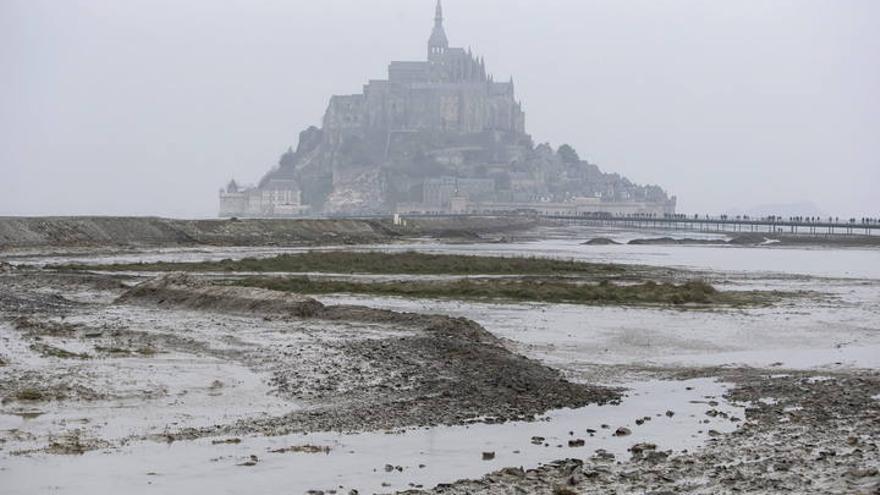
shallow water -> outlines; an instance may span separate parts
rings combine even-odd
[[[782,367],[800,369],[880,368],[880,283],[842,280],[800,279],[760,279],[731,282],[724,289],[756,289],[810,291],[821,293],[818,297],[798,297],[766,307],[702,310],[685,310],[672,308],[603,306],[563,304],[492,302],[414,299],[360,295],[326,295],[318,298],[326,304],[360,304],[400,311],[433,312],[473,319],[494,334],[509,340],[518,352],[565,370],[580,373],[595,365],[674,366],[725,366]],[[593,382],[597,377],[584,378]]]
[[[0,414],[0,431],[14,429],[37,433],[67,431],[81,429],[89,435],[113,440],[148,434],[158,434],[184,426],[196,427],[230,423],[240,419],[279,415],[298,409],[297,405],[272,396],[264,378],[245,367],[229,361],[176,353],[164,353],[152,358],[99,359],[90,360],[80,368],[92,377],[91,383],[99,386],[110,381],[117,398],[104,401],[67,403],[62,408],[49,403],[4,408],[4,412],[12,412],[16,414]],[[44,444],[28,442],[14,446],[16,450],[42,448]],[[77,368],[71,368],[70,373],[81,373]],[[230,401],[231,394],[236,401]]]
[[[108,252],[100,254],[78,251],[62,253],[0,254],[0,258],[12,263],[42,265],[68,263],[98,264],[170,261],[191,262],[262,257],[313,250],[348,250],[355,249],[397,251],[413,250],[436,253],[550,257],[598,262],[640,264],[700,270],[797,275],[839,278],[880,279],[880,248],[832,248],[816,246],[764,247],[682,245],[661,246],[631,245],[589,246],[582,243],[595,237],[606,237],[624,243],[632,239],[665,236],[677,238],[727,238],[722,234],[667,231],[658,232],[600,229],[585,227],[566,227],[545,230],[541,239],[516,242],[478,243],[443,243],[430,240],[383,245],[345,246],[318,248],[246,247],[237,248],[219,247],[149,249],[134,251]]]
[[[547,239],[518,243],[478,244],[432,244],[428,243],[386,246],[385,250],[413,250],[452,254],[465,254],[549,257],[606,263],[637,264],[714,271],[798,275],[839,278],[880,279],[880,249],[859,249],[855,248],[835,249],[816,247],[771,247],[707,246],[661,246],[627,245],[595,246],[583,245],[581,239]]]
[[[561,458],[590,456],[599,448],[628,459],[627,449],[639,442],[657,443],[658,449],[679,451],[699,447],[709,436],[709,431],[730,432],[739,424],[720,416],[710,417],[705,414],[710,408],[742,419],[744,409],[720,399],[726,387],[708,378],[684,381],[651,381],[629,384],[631,388],[622,404],[553,411],[540,421],[414,429],[399,433],[336,434],[332,433],[241,438],[241,443],[215,445],[208,439],[168,444],[134,443],[111,452],[97,451],[78,456],[35,455],[6,457],[0,463],[3,493],[18,494],[53,492],[76,494],[117,493],[302,493],[311,489],[357,488],[362,493],[384,492],[409,488],[411,484],[428,486],[483,474],[507,466],[533,466]],[[302,444],[331,447],[330,453],[273,453],[269,451]],[[617,437],[612,434],[621,425],[631,429],[632,435]],[[585,439],[585,447],[568,447],[568,440]],[[259,458],[255,466],[239,466],[250,459],[251,454]],[[495,452],[494,460],[482,461],[482,452]],[[533,435],[546,438],[539,446],[531,442]],[[385,464],[404,468],[386,473]],[[647,416],[651,419],[638,426],[634,420]],[[14,418],[3,422],[16,421],[24,428],[26,419]],[[597,431],[592,438],[587,432],[588,427]],[[718,406],[709,405],[708,400],[718,400]],[[665,415],[668,410],[675,411],[672,417]]]

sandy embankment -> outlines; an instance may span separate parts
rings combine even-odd
[[[148,217],[0,217],[0,250],[35,248],[85,248],[219,246],[285,246],[389,242],[400,238],[424,236],[451,238],[476,238],[480,235],[532,228],[537,223],[534,219],[514,217],[483,217],[454,220],[443,218],[427,218],[409,221],[406,226],[395,226],[388,220],[356,219],[284,219],[188,220]]]

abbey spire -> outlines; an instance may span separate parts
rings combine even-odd
[[[435,60],[446,52],[450,46],[443,25],[443,13],[441,0],[437,0],[435,15],[435,21],[433,30],[428,43],[428,60]]]

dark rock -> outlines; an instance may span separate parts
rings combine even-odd
[[[620,427],[615,431],[614,436],[626,436],[631,434],[631,430],[625,427]]]
[[[619,245],[620,243],[615,241],[611,239],[605,238],[599,237],[601,238],[594,238],[582,243],[582,245]]]
[[[507,467],[501,470],[501,473],[506,476],[517,478],[525,478],[525,473],[522,468]]]
[[[644,442],[642,443],[638,443],[633,445],[629,450],[630,452],[642,454],[644,451],[655,450],[657,448],[656,444]]]

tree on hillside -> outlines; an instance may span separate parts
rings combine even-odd
[[[564,145],[560,146],[557,152],[561,160],[565,163],[571,164],[574,163],[578,163],[581,161],[577,153],[574,148],[567,144],[562,144]]]

